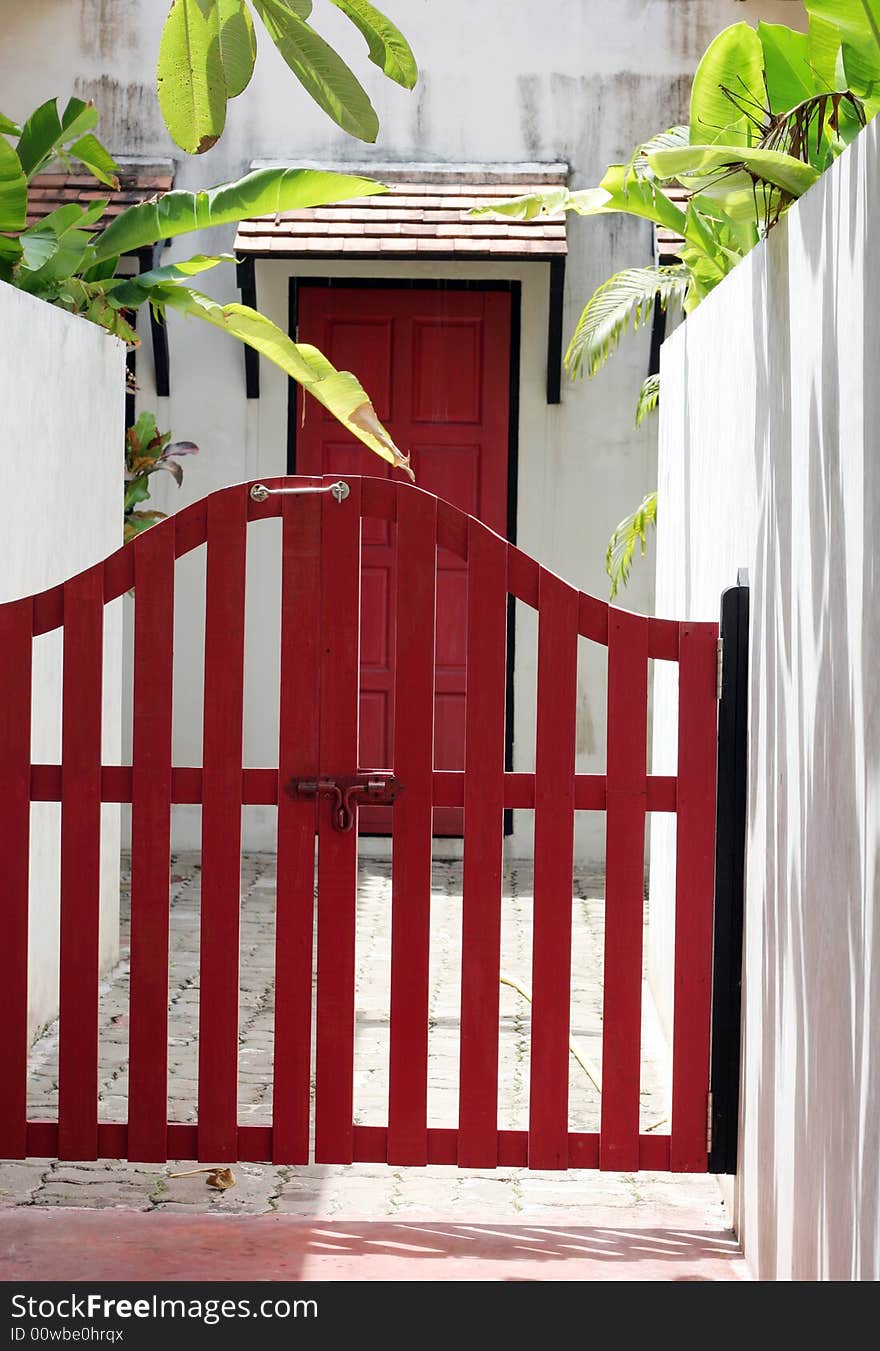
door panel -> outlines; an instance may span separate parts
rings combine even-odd
[[[436,289],[308,286],[299,287],[298,340],[316,345],[338,368],[355,371],[398,446],[410,451],[418,485],[479,518],[505,537],[507,533],[510,325],[510,293],[499,291],[445,291]],[[392,768],[394,655],[396,567],[389,524],[365,521],[361,600],[360,764],[365,768]],[[435,760],[437,769],[464,768],[466,572],[463,562],[441,550],[438,562]],[[306,399],[304,423],[301,390],[297,396],[297,473],[311,475],[338,473],[397,478],[401,475],[364,448],[340,440],[338,422],[312,401]],[[362,808],[359,825],[363,833],[390,833],[390,809]],[[434,814],[435,834],[461,834],[462,811],[437,807]]]

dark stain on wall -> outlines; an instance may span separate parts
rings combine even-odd
[[[540,112],[541,76],[524,74],[517,77],[521,131],[528,156],[533,160],[538,160],[541,156],[542,139],[540,121]]]
[[[550,75],[549,105],[553,110],[553,153],[571,164],[579,180],[576,186],[597,182],[608,164],[628,160],[637,144],[687,118],[691,76],[650,76],[624,71],[603,77]]]
[[[94,79],[77,78],[74,84],[75,95],[85,100],[93,99],[100,113],[100,135],[106,145],[120,154],[169,153],[169,142],[159,120],[158,105],[153,83],[121,82],[106,74]]]
[[[419,150],[424,149],[430,138],[428,114],[428,97],[429,81],[427,73],[422,70],[416,90],[414,125],[413,133],[414,145]]]
[[[135,47],[137,38],[135,13],[138,6],[131,0],[80,0],[80,21],[83,49],[90,54],[106,59],[114,57],[121,49]]]
[[[522,151],[531,160],[562,160],[571,164],[574,187],[595,183],[609,163],[628,161],[636,144],[678,122],[687,120],[691,79],[690,74],[653,76],[624,71],[606,75],[573,75],[556,72],[545,76],[520,74],[517,78],[518,105]],[[510,157],[517,158],[519,153],[512,151]]]

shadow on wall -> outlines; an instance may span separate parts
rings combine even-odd
[[[757,381],[755,451],[760,510],[752,602],[750,756],[744,1068],[746,1100],[745,1189],[758,1182],[752,1217],[758,1273],[803,1279],[876,1279],[878,1267],[878,1160],[880,1156],[880,1036],[869,1015],[880,1007],[880,929],[873,915],[880,838],[877,787],[880,770],[880,726],[875,685],[880,655],[880,622],[874,592],[880,480],[877,431],[880,421],[880,315],[870,293],[858,312],[852,302],[861,261],[880,258],[880,218],[868,209],[865,157],[853,158],[839,195],[830,191],[798,215],[799,247],[814,282],[812,305],[794,291],[795,227],[778,229],[756,274],[764,291],[754,313]],[[845,357],[858,349],[859,324],[864,324],[863,365],[855,371]],[[865,392],[862,419],[856,427],[860,385]],[[848,236],[838,239],[839,221],[849,221]],[[821,296],[820,332],[815,330],[817,295]]]

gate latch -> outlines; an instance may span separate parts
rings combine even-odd
[[[354,808],[357,800],[374,805],[391,805],[404,788],[393,775],[376,772],[364,774],[313,780],[293,780],[287,790],[293,796],[319,798],[323,796],[331,799],[332,819],[334,827],[341,832],[349,832],[354,826]]]

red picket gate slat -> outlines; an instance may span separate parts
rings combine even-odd
[[[529,1167],[564,1170],[568,1165],[568,1124],[574,821],[574,791],[577,683],[578,593],[551,573],[540,572],[535,792],[535,834],[531,1056],[529,1122]]]
[[[706,1170],[707,1099],[705,1090],[710,1068],[710,1042],[713,915],[711,901],[714,879],[714,833],[716,785],[716,712],[703,693],[716,682],[717,630],[713,624],[684,624],[680,625],[679,674],[678,798],[677,803],[673,1062],[670,1164],[673,1171],[693,1172]]]
[[[336,830],[328,804],[320,802],[318,821],[318,901],[315,1126],[315,1162],[346,1163],[353,1161],[353,1094],[357,852],[357,832]],[[358,764],[360,592],[360,482],[352,479],[351,493],[345,504],[322,496],[322,560],[319,769],[321,776],[337,777],[353,771]]]
[[[28,970],[31,724],[31,690],[33,602],[27,599],[0,606],[0,848],[4,862],[3,919],[7,965],[0,986],[0,1080],[4,1087],[0,1097],[0,1158],[25,1158],[27,1151]]]
[[[321,565],[321,505],[319,496],[285,497],[282,506],[281,662],[277,848],[274,1053],[276,1069],[273,1084],[273,1161],[277,1163],[307,1163],[309,1156],[316,803],[290,790],[297,781],[316,779],[318,774],[318,656]]]
[[[498,1085],[502,855],[507,593],[507,561],[505,543],[473,518],[468,521],[468,598],[461,1003],[458,1163],[464,1166],[495,1168],[498,1161]]]
[[[96,1157],[98,1110],[98,1032],[99,920],[101,869],[101,761],[104,598],[102,568],[95,568],[64,584],[60,889],[59,1070],[58,1119],[59,1155],[69,1159],[88,1159]]]
[[[601,1114],[600,1168],[633,1172],[639,1167],[639,1113],[646,789],[648,620],[622,611],[610,614],[607,719],[606,903],[604,939],[603,1058]]]
[[[198,1159],[226,1162],[238,1159],[237,1129],[241,812],[246,534],[246,489],[226,489],[208,499],[205,629],[203,745],[198,1096]]]
[[[134,559],[135,583],[131,855],[131,931],[128,1158],[137,1161],[161,1161],[167,1157],[167,1118],[169,908],[172,775],[172,722],[174,614],[174,538],[170,531],[148,531],[137,540]]]
[[[428,1018],[430,935],[436,587],[436,500],[423,493],[408,493],[399,498],[397,516],[397,627],[394,723],[394,770],[406,787],[393,813],[388,1162],[398,1164],[426,1164],[427,1156]]]
[[[168,1155],[213,1161],[374,1162],[494,1167],[706,1170],[713,920],[717,627],[632,616],[578,592],[471,517],[407,484],[354,478],[273,480],[266,489],[237,485],[185,510],[63,586],[0,607],[0,828],[5,860],[4,929],[11,961],[0,994],[0,1154],[163,1161]],[[246,1126],[238,1122],[241,809],[248,802],[278,808],[272,1125]],[[388,1125],[363,1127],[354,1120],[356,947],[379,939],[357,932],[358,799],[377,792],[393,805]],[[606,812],[606,878],[601,1112],[599,1132],[579,1131],[568,1122],[575,811]],[[646,812],[678,813],[671,1132],[641,1133],[639,1119]],[[61,802],[59,1121],[26,1121],[30,802]],[[132,923],[128,1124],[98,1121],[98,945],[102,802],[132,803]],[[179,802],[202,810],[198,1123],[167,1121],[170,810]],[[535,838],[528,1130],[498,1129],[503,813],[534,810]],[[428,1115],[432,820],[436,808],[464,809],[458,1126],[437,1129]],[[282,518],[278,762],[273,768],[242,768],[247,524]],[[396,549],[394,734],[391,766],[359,764],[361,522],[385,522]],[[176,558],[206,544],[203,766],[177,767],[172,758],[174,567]],[[442,549],[465,562],[467,585],[465,760],[463,771],[436,770],[434,763],[437,558]],[[134,588],[135,618],[132,766],[101,765],[103,606]],[[505,770],[509,598],[538,613],[536,760],[534,773]],[[61,765],[32,765],[30,745],[32,638],[59,628],[64,628]],[[609,649],[606,773],[577,774],[578,636]],[[674,777],[647,774],[648,663],[651,658],[679,662],[678,771]],[[355,782],[350,830],[333,793],[339,779]],[[317,922],[317,997],[313,1029],[313,947]]]

